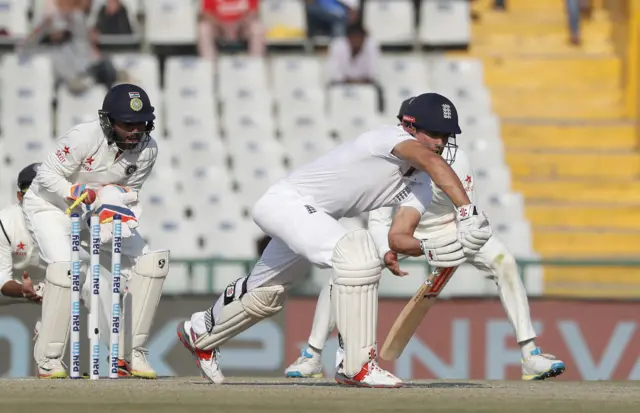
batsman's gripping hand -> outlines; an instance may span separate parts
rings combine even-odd
[[[492,229],[484,212],[480,212],[475,205],[469,204],[458,208],[457,213],[457,238],[464,248],[465,255],[475,255],[481,249],[492,236]]]
[[[457,235],[452,233],[446,235],[434,238],[421,240],[421,248],[428,262],[431,267],[454,267],[464,263],[467,259],[463,250],[463,246],[458,240]]]

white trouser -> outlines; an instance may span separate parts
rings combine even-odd
[[[527,294],[518,272],[514,258],[502,241],[494,235],[469,262],[480,270],[493,272],[491,277],[495,282],[498,288],[500,298],[509,320],[514,328],[518,342],[523,342],[536,337],[531,320],[529,309]],[[321,350],[335,326],[335,319],[330,300],[331,279],[322,289],[318,299],[312,328],[308,343],[315,348]],[[416,238],[428,238],[442,235],[455,230],[457,224],[453,222],[432,232],[427,231],[415,232]]]
[[[297,277],[305,275],[308,271],[310,262],[322,268],[332,267],[332,257],[336,244],[348,231],[336,219],[325,213],[287,187],[276,186],[271,188],[256,204],[253,210],[254,220],[263,231],[272,238],[247,280],[247,292],[259,287],[279,285],[289,288]],[[205,312],[199,312],[192,315],[192,325],[196,333],[201,334],[205,331]],[[213,308],[214,322],[217,322],[224,300],[224,294],[216,302]]]

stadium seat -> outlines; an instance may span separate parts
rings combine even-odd
[[[15,181],[18,172],[27,165],[36,162],[42,162],[55,148],[53,140],[30,139],[26,136],[19,138],[3,139],[2,151],[0,155],[1,162],[3,167],[14,171],[14,176],[10,179]]]
[[[29,137],[29,139],[37,140],[46,144],[52,141],[52,124],[50,111],[39,114],[34,111],[26,111],[19,113],[6,107],[2,114],[2,135],[4,140],[18,140],[22,137]]]
[[[217,123],[217,117],[212,107],[200,107],[196,106],[191,108],[188,106],[179,106],[171,102],[167,102],[166,115],[167,134],[170,140],[175,140],[186,143],[192,140],[205,139],[219,139],[219,126]]]
[[[470,6],[468,0],[422,0],[420,10],[419,33],[419,38],[422,44],[433,46],[459,46],[469,44],[471,35]]]
[[[501,134],[500,131],[500,121],[498,117],[494,115],[492,116],[481,115],[470,113],[465,113],[463,114],[459,114],[459,120],[462,131],[461,139],[467,139],[471,140],[476,137],[480,137],[484,139],[500,139]]]
[[[321,62],[317,57],[293,55],[295,56],[279,56],[271,58],[270,64],[271,72],[272,88],[276,97],[288,96],[295,90],[313,88],[322,88],[323,81]]]
[[[275,130],[275,124],[272,113],[273,111],[270,105],[266,101],[262,101],[262,103],[254,102],[255,106],[252,105],[249,111],[245,105],[233,105],[229,103],[225,104],[222,119],[222,126],[225,132],[226,140],[229,141],[244,136],[251,136],[255,137],[260,136],[273,137]]]
[[[165,69],[165,88],[169,91],[180,91],[184,89],[196,89],[207,95],[212,95],[215,91],[214,85],[215,83],[215,70],[214,63],[210,60],[194,57],[171,56],[166,58]]]
[[[511,188],[511,176],[510,169],[505,164],[484,168],[475,168],[475,175],[476,179],[475,184],[475,190],[479,197],[487,197],[494,194],[501,194],[509,192]]]
[[[374,39],[381,45],[412,45],[415,38],[415,31],[413,23],[415,14],[413,0],[369,0],[364,3],[364,11],[363,20],[370,35]]]
[[[338,85],[330,87],[328,96],[329,116],[332,130],[336,132],[342,139],[350,139],[376,125],[379,122],[377,93],[376,89],[370,85]]]
[[[438,85],[442,87],[481,87],[484,83],[484,75],[483,64],[479,59],[469,58],[437,58],[430,61],[431,72],[432,76],[430,84],[434,85]]]
[[[210,166],[226,167],[227,156],[225,147],[221,140],[210,137],[197,137],[183,140],[178,137],[165,141],[164,150],[170,150],[175,160],[175,168],[186,171],[192,170],[205,169]]]
[[[389,122],[397,115],[400,104],[407,98],[432,90],[428,80],[429,71],[426,63],[423,58],[410,54],[391,54],[382,56],[378,68],[378,78],[380,83],[384,89],[385,107],[385,116]]]
[[[265,60],[261,58],[240,55],[238,56],[219,56],[218,63],[217,80],[219,97],[224,101],[228,99],[233,99],[237,97],[239,89],[248,93],[255,93],[268,90],[267,72]]]
[[[29,5],[27,1],[23,0],[0,0],[0,27],[8,32],[8,38],[2,38],[2,43],[7,41],[11,42],[24,37],[28,34],[29,28],[27,16]]]
[[[460,147],[465,150],[471,161],[472,167],[479,170],[490,168],[499,165],[505,165],[504,148],[501,139],[486,139],[479,136],[468,139],[462,138],[456,141]]]
[[[81,94],[75,95],[70,92],[64,87],[60,88],[58,94],[58,107],[56,115],[56,130],[58,135],[61,135],[77,124],[98,119],[98,111],[101,109],[103,101],[107,91],[103,86],[95,86]]]
[[[160,65],[156,56],[148,54],[130,53],[119,53],[111,56],[111,59],[116,69],[126,71],[129,77],[129,82],[138,85],[144,89],[149,93],[147,89],[154,90],[161,90],[160,71]],[[152,103],[156,101],[152,98]]]
[[[262,0],[260,3],[260,21],[265,27],[267,42],[270,44],[299,44],[306,42],[307,24],[306,14],[303,2],[296,0]]]
[[[512,222],[502,221],[492,224],[493,232],[504,244],[508,246],[509,250],[514,256],[522,258],[531,257],[535,255],[532,244],[532,233],[531,224],[525,220],[519,221],[510,221]]]
[[[191,1],[179,0],[143,0],[143,4],[145,16],[145,38],[153,45],[171,45],[194,44],[196,41],[196,18],[197,12],[195,3]]]
[[[288,93],[282,93],[278,95],[277,99],[278,117],[281,123],[298,115],[303,114],[315,113],[322,116],[326,111],[326,95],[323,89],[311,87],[301,87],[288,90]]]
[[[333,148],[338,143],[329,137],[329,126],[325,118],[321,113],[315,112],[310,112],[306,114],[300,113],[293,116],[286,116],[282,118],[280,127],[282,143],[286,150],[290,169],[297,167],[310,162]]]

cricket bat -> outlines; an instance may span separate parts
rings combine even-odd
[[[438,296],[458,267],[438,268],[433,269],[427,279],[406,305],[393,324],[387,336],[379,354],[382,359],[390,361],[398,358],[402,353],[411,338],[432,306],[434,305]]]

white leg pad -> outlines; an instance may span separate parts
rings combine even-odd
[[[150,330],[162,293],[164,280],[165,280],[169,270],[169,251],[162,251],[160,252],[154,252],[143,255],[139,258],[132,272],[132,276],[128,284],[128,294],[131,300],[131,348],[135,349],[143,347],[148,339]],[[131,354],[124,354],[124,357],[129,360]]]
[[[71,282],[70,272],[71,268],[70,262],[58,262],[47,265],[46,273],[46,281],[42,305],[42,316],[37,341],[34,347],[34,359],[38,362],[46,358],[61,358],[64,353],[69,336],[69,332],[71,312],[70,294]]]
[[[348,233],[337,243],[333,255],[333,286],[331,290],[331,298],[335,307],[337,327],[344,341],[345,356],[343,365],[346,376],[352,377],[359,373],[363,366],[369,361],[376,350],[376,341],[378,298],[378,287],[382,269],[374,242],[370,234],[365,229],[359,229]]]
[[[247,292],[247,277],[235,281],[226,288],[222,308],[216,320],[213,313],[214,306],[205,311],[205,323],[207,332],[196,339],[195,346],[200,349],[207,350],[215,349],[230,339],[244,331],[263,319],[271,317],[281,311],[286,298],[285,288],[281,285],[274,285],[256,288]]]

